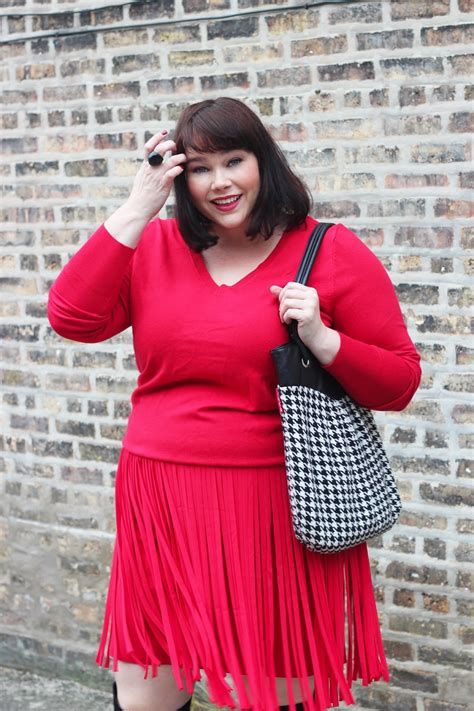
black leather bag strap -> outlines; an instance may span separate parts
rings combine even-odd
[[[309,238],[296,276],[295,281],[302,284],[306,284],[313,266],[318,251],[322,243],[323,238],[327,230],[335,223],[318,223],[315,227]]]
[[[318,223],[313,230],[307,242],[306,247],[295,278],[295,281],[304,285],[306,284],[314,264],[317,253],[322,243],[323,238],[327,230],[335,223]],[[301,353],[305,361],[309,362],[310,355],[309,351],[298,336],[297,321],[292,321],[288,326],[289,334],[291,339],[298,344]]]

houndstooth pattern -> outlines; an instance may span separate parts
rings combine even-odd
[[[334,399],[314,389],[301,386],[278,386],[281,409],[289,496],[296,538],[311,550],[319,552],[335,552],[353,546],[387,530],[397,521],[401,508],[401,503],[397,487],[372,414],[369,410],[359,407],[347,395],[340,399]]]

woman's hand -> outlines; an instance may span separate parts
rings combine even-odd
[[[148,155],[152,150],[156,150],[163,156],[168,152],[176,149],[176,144],[171,140],[165,140],[168,132],[165,130],[153,136],[144,146],[144,160],[135,178],[129,198],[105,221],[104,226],[116,240],[131,248],[135,248],[139,242],[144,229],[150,220],[161,210],[169,195],[174,179],[183,172],[186,159],[184,154],[173,155],[158,166],[154,167],[148,163]]]
[[[174,179],[184,171],[183,165],[186,160],[185,154],[173,154],[158,166],[154,167],[149,164],[147,159],[150,152],[155,150],[164,157],[166,153],[176,151],[176,144],[171,140],[166,140],[168,131],[164,130],[148,140],[144,147],[144,160],[135,178],[131,192],[126,204],[135,212],[141,214],[148,222],[161,210],[169,195]]]
[[[316,289],[294,282],[289,282],[283,288],[275,285],[269,290],[279,298],[279,313],[282,323],[289,325],[292,320],[298,321],[298,334],[302,341],[322,364],[328,364],[333,360],[340,348],[340,337],[338,333],[324,324],[321,318],[320,311],[319,297]]]

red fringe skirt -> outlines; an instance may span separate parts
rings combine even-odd
[[[322,555],[306,550],[293,535],[285,472],[282,467],[250,469],[177,465],[139,456],[122,449],[116,479],[117,533],[105,616],[97,663],[108,667],[112,657],[114,671],[119,660],[144,666],[144,676],[157,674],[160,664],[171,665],[178,689],[184,689],[181,673],[190,694],[204,669],[210,699],[216,706],[267,711],[278,709],[276,678],[286,679],[290,711],[294,711],[293,679],[297,679],[305,711],[318,711],[354,702],[350,689],[353,679],[361,679],[364,685],[388,676],[377,614],[366,544],[336,554]],[[314,676],[314,695],[307,679]]]

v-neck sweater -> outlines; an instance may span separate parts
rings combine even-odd
[[[135,250],[116,240],[102,224],[61,270],[49,293],[48,316],[54,331],[71,340],[91,343],[105,341],[132,325],[136,363],[139,372],[123,446],[134,454],[185,464],[224,466],[274,466],[284,464],[283,440],[276,392],[277,380],[270,350],[288,340],[287,328],[280,322],[277,297],[270,292],[271,285],[283,286],[293,280],[315,221],[308,217],[304,225],[285,232],[271,253],[258,266],[232,286],[215,284],[200,253],[192,251],[185,242],[174,219],[153,221],[147,225]],[[325,366],[359,405],[376,410],[403,410],[420,384],[419,357],[407,331],[393,286],[381,262],[361,240],[343,225],[336,225],[327,232],[308,283],[318,291],[323,322],[340,333],[341,347],[333,361]]]

